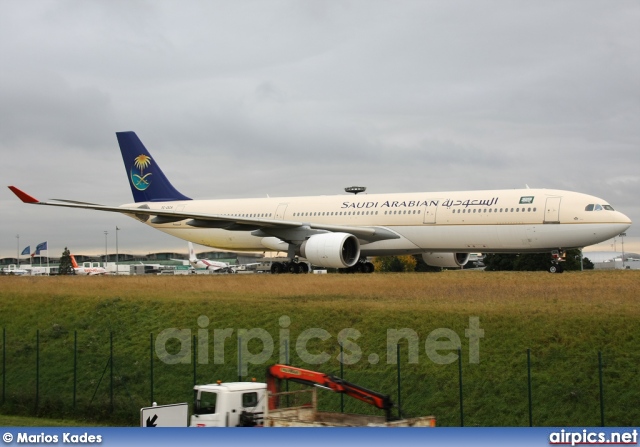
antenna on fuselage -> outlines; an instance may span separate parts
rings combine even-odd
[[[366,191],[366,187],[360,186],[350,186],[352,187],[348,187],[344,188],[345,192],[350,193],[354,193],[352,194],[357,195],[359,193],[364,192]]]

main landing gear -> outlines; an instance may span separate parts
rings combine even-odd
[[[338,269],[338,273],[373,273],[375,269],[374,264],[368,261],[364,260],[360,260],[351,267]]]
[[[270,270],[272,274],[293,273],[291,274],[309,273],[310,269],[310,265],[306,262],[300,261],[296,258],[292,259],[294,260],[282,262],[272,262]],[[338,269],[338,273],[373,273],[375,269],[374,264],[365,259],[361,259],[351,267]]]
[[[294,274],[307,273],[310,271],[309,264],[305,262],[301,262],[295,258],[294,260],[286,262],[273,262],[271,266],[271,273],[273,274],[290,273]]]

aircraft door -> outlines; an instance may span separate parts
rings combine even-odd
[[[280,220],[284,220],[284,217],[286,209],[288,205],[288,203],[280,203],[277,208],[276,211],[275,215],[275,219]]]
[[[561,201],[561,197],[548,197],[546,201],[545,209],[545,213],[544,224],[560,224],[559,211],[560,203]]]
[[[429,200],[429,204],[423,207],[423,224],[436,224],[436,218],[437,208],[436,204],[439,203],[440,199]]]

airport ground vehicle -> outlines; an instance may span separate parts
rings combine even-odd
[[[194,404],[190,422],[191,427],[247,427],[254,426],[277,427],[330,426],[435,426],[435,417],[429,416],[408,419],[394,418],[392,412],[394,405],[389,396],[364,388],[331,375],[286,365],[275,364],[267,369],[267,383],[249,382],[234,382],[194,386]],[[322,412],[317,409],[317,388],[323,388],[335,392],[344,394],[367,403],[383,411],[384,415],[363,415]],[[281,382],[287,380],[313,386],[308,389],[288,392],[281,391]]]

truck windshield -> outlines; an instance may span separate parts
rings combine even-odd
[[[216,414],[216,404],[217,394],[212,392],[202,391],[200,394],[199,398],[196,390],[196,398],[194,406],[194,414]]]

